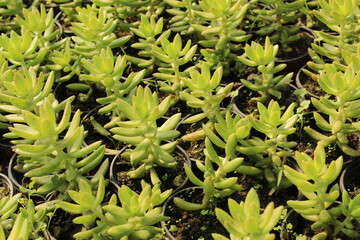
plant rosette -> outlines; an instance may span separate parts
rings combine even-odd
[[[172,216],[170,220],[161,222],[161,225],[165,232],[167,240],[184,239],[212,239],[211,233],[219,233],[227,237],[228,233],[226,230],[217,219],[215,215],[215,207],[225,207],[227,204],[227,198],[219,199],[215,202],[212,202],[209,208],[205,210],[191,211],[187,211],[177,207],[173,201],[173,197],[179,197],[191,202],[198,203],[202,201],[203,197],[203,191],[201,187],[188,187],[181,190],[169,197],[163,204],[163,216]]]
[[[313,236],[317,233],[311,229],[312,222],[309,221],[304,218],[293,209],[291,209],[287,214],[281,226],[280,237],[281,240],[303,240],[310,239],[309,236]],[[336,239],[352,239],[341,232],[338,234]],[[354,220],[355,229],[358,231],[360,230],[360,224]],[[333,207],[337,206],[342,203],[338,201],[335,201]]]
[[[47,240],[51,240],[74,239],[73,235],[82,231],[82,225],[73,223],[73,219],[77,216],[67,212],[60,208],[58,208],[54,213],[49,224],[49,227],[46,232],[47,236],[46,235]],[[108,182],[105,189],[105,193],[103,203],[105,205],[108,203],[112,194],[117,194],[119,186],[112,181],[105,180]],[[50,200],[56,199],[56,192],[55,194],[50,195],[47,201],[52,201]],[[91,176],[86,178],[91,179]]]
[[[176,167],[172,168],[168,168],[157,166],[155,168],[157,173],[158,171],[161,182],[160,189],[161,187],[162,192],[171,188],[173,189],[172,193],[175,193],[183,188],[188,182],[188,178],[185,172],[183,167],[183,163],[186,163],[191,169],[191,162],[189,157],[185,150],[179,146],[177,146],[172,154],[178,163]],[[144,178],[138,179],[133,179],[128,176],[128,172],[135,169],[130,162],[122,158],[121,155],[128,147],[126,146],[120,150],[118,154],[114,157],[110,164],[109,171],[109,179],[113,182],[120,186],[124,185],[128,186],[135,191],[141,191],[141,180],[143,179],[148,182],[152,182],[148,173]]]

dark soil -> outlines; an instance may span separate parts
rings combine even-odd
[[[84,129],[88,131],[88,134],[86,138],[85,137],[85,142],[89,145],[97,141],[101,140],[103,145],[108,149],[114,149],[119,150],[126,146],[125,144],[120,142],[116,140],[111,137],[111,133],[107,136],[105,136],[99,133],[93,126],[91,122],[90,117],[93,117],[95,121],[99,123],[102,127],[103,126],[109,122],[110,122],[110,120],[108,116],[103,114],[98,114],[96,110],[100,108],[97,108],[93,111],[92,111],[85,115],[81,123],[84,127]]]
[[[187,177],[183,165],[185,159],[181,152],[176,151],[176,152],[172,154],[175,159],[178,163],[175,168],[166,168],[158,166],[155,166],[155,169],[161,181],[160,187],[162,192],[169,189],[173,189],[173,191],[185,182],[187,181]],[[113,173],[116,177],[115,181],[119,186],[126,185],[134,191],[140,193],[142,189],[141,186],[141,179],[145,180],[146,183],[151,183],[150,174],[146,174],[143,178],[139,179],[133,179],[128,176],[127,173],[132,170],[135,170],[137,166],[132,166],[129,162],[122,158],[117,158],[117,162]]]
[[[57,239],[74,239],[73,235],[81,231],[83,225],[79,225],[72,222],[72,221],[75,217],[75,216],[62,210],[63,209],[57,209],[53,216],[52,215],[51,222],[49,227],[49,231],[51,235]]]
[[[298,83],[297,85],[300,89],[301,87],[306,89],[307,91],[308,92],[313,94],[314,95],[319,97],[324,96],[328,96],[328,94],[323,90],[322,90],[317,81],[313,79],[309,76],[307,75],[300,69],[298,75],[299,73],[299,80],[301,85],[299,87]],[[311,98],[309,97],[308,97],[309,99]]]
[[[313,112],[309,112],[304,114],[302,118],[302,124],[300,120],[295,124],[297,131],[293,134],[288,136],[288,140],[297,142],[296,151],[308,153],[307,154],[312,157],[315,149],[317,145],[317,141],[309,136],[304,129],[305,126],[308,126],[317,131],[327,136],[331,134],[330,132],[325,132],[317,127],[315,120],[313,117]],[[325,148],[327,162],[329,163],[333,160],[336,160],[338,157],[343,156],[344,163],[352,161],[354,158],[345,154],[336,144],[331,144]],[[359,134],[354,133],[348,136],[349,142],[350,140],[349,146],[354,149],[360,150],[359,139]]]
[[[10,192],[10,188],[9,188],[8,184],[7,184],[4,182],[0,181],[0,199],[5,198],[3,197],[9,196]]]
[[[93,84],[89,85],[94,89],[92,93],[87,99],[83,99],[82,95],[87,93],[85,92],[74,91],[67,88],[66,87],[67,84],[73,83],[77,82],[75,78],[64,83],[59,84],[54,91],[55,98],[60,102],[66,99],[71,96],[75,96],[75,98],[72,102],[72,111],[74,112],[79,109],[84,113],[84,112],[88,112],[99,105],[96,101],[96,99],[107,96],[105,92],[99,89]]]
[[[166,207],[164,215],[167,216],[171,216],[170,220],[166,222],[166,226],[176,240],[185,240],[212,239],[211,233],[218,233],[223,235],[229,237],[229,235],[227,231],[221,224],[217,219],[214,211],[215,207],[219,207],[228,212],[227,207],[227,199],[223,198],[211,203],[209,209],[196,211],[187,211],[179,208],[175,205],[171,198]],[[183,192],[177,196],[187,201],[196,203],[200,203],[203,197],[201,188],[197,190],[191,189],[190,190]]]
[[[250,115],[252,113],[257,112],[257,104],[256,102],[251,100],[251,98],[260,96],[256,91],[252,91],[244,86],[238,89],[238,94],[234,99],[234,103],[239,110],[244,114],[246,115]],[[296,102],[298,107],[299,105],[302,100],[303,99],[294,94],[292,90],[290,92],[290,86],[282,91],[282,98],[278,99],[272,95],[272,99],[273,99],[279,103],[280,107],[283,107],[285,110],[291,103]],[[267,103],[263,104],[267,107]],[[270,101],[271,99],[269,99],[269,103]]]

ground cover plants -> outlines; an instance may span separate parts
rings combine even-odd
[[[0,5],[0,112],[1,147],[13,159],[2,164],[0,170],[19,186],[13,193],[0,199],[0,239],[63,239],[54,229],[66,229],[58,223],[63,222],[76,232],[70,234],[73,239],[111,240],[172,239],[182,240],[297,239],[329,240],[336,239],[360,239],[360,196],[355,194],[360,186],[339,188],[339,178],[345,167],[359,162],[360,47],[358,38],[360,13],[359,3],[355,0],[302,0],[292,1],[264,0],[50,0],[24,1],[1,0]],[[301,32],[304,27],[316,37],[307,47],[308,70],[301,70],[288,59],[300,43],[307,44]],[[313,81],[325,95],[307,99],[306,90],[293,87],[298,70],[312,77],[302,81]],[[249,108],[247,112],[240,112],[234,107],[238,103]],[[294,218],[305,222],[301,229]],[[304,138],[312,141],[299,143]]]

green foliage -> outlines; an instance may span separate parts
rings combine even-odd
[[[161,48],[155,45],[152,46],[152,53],[157,59],[161,61],[160,66],[158,69],[159,72],[153,74],[154,77],[161,80],[156,83],[160,86],[159,90],[166,92],[174,93],[177,100],[183,89],[185,85],[184,82],[188,74],[188,70],[180,71],[180,67],[186,64],[191,61],[197,49],[197,45],[191,46],[191,40],[188,40],[184,48],[182,45],[182,40],[180,34],[176,34],[172,43],[167,38],[163,36],[160,38]]]
[[[2,0],[0,3],[0,15],[7,16],[11,15],[13,16],[21,12],[23,5],[23,1],[21,0]]]
[[[71,103],[73,97],[67,100],[63,115],[59,123],[56,123],[56,116],[55,111],[49,100],[46,97],[39,108],[39,113],[37,114],[24,110],[21,112],[25,122],[21,124],[13,124],[13,127],[9,127],[10,133],[5,134],[6,137],[15,138],[20,138],[12,141],[15,145],[14,148],[26,171],[25,176],[30,178],[41,186],[35,191],[39,194],[46,194],[56,190],[64,194],[70,189],[76,189],[77,185],[77,179],[82,177],[90,171],[98,167],[97,172],[92,179],[92,183],[96,184],[100,175],[105,174],[109,164],[108,160],[103,161],[105,147],[99,141],[85,147],[83,147],[83,143],[86,133],[83,126],[79,126],[80,120],[80,113],[79,109],[71,118]],[[59,136],[66,130],[65,135],[62,137]],[[66,193],[62,196],[66,198]]]
[[[29,70],[24,67],[18,70],[6,70],[1,76],[0,101],[1,99],[0,109],[8,114],[6,116],[8,122],[25,122],[21,115],[23,109],[37,114],[39,110],[39,105],[46,97],[52,99],[53,97],[51,93],[54,81],[54,73],[52,72],[49,74],[47,79],[45,80],[43,72],[39,73],[38,78],[34,68],[30,67]]]
[[[158,19],[155,23],[155,17],[151,17],[150,20],[143,15],[141,15],[141,20],[138,28],[130,28],[131,31],[139,37],[139,41],[135,43],[130,47],[141,50],[136,54],[140,57],[132,56],[128,56],[129,62],[136,64],[141,68],[145,68],[148,74],[152,72],[155,66],[159,64],[159,61],[152,53],[153,46],[160,46],[160,38],[168,38],[170,34],[170,30],[162,32],[163,30],[163,18]],[[162,34],[158,37],[155,37],[160,34]]]
[[[72,39],[75,43],[73,50],[74,53],[78,55],[88,57],[92,57],[100,53],[101,49],[104,49],[109,46],[111,48],[121,47],[123,45],[129,40],[131,36],[126,36],[118,38],[116,36],[113,32],[117,25],[118,21],[113,19],[108,19],[106,10],[104,8],[96,9],[95,5],[92,6],[89,5],[85,8],[76,7],[77,14],[76,17],[79,22],[72,22],[72,26],[71,29],[76,36],[72,37]]]
[[[56,44],[50,42],[58,37],[61,29],[54,30],[55,25],[54,20],[54,12],[52,7],[47,14],[43,3],[40,7],[40,13],[38,8],[34,6],[30,11],[24,7],[22,12],[23,18],[18,15],[16,16],[16,20],[21,27],[30,31],[33,35],[39,39],[39,45],[42,49],[42,47],[48,47],[49,49],[53,49],[61,45],[62,41],[56,43]]]
[[[262,103],[258,102],[258,109],[259,115],[252,114],[249,116],[249,120],[253,127],[255,129],[266,136],[264,139],[254,136],[247,140],[242,141],[239,151],[249,157],[251,161],[255,163],[254,167],[263,170],[265,178],[270,185],[271,189],[270,194],[279,187],[288,187],[289,183],[286,178],[283,178],[283,174],[284,162],[286,158],[293,155],[292,151],[289,149],[296,146],[297,142],[286,141],[287,136],[295,132],[296,130],[295,125],[298,116],[292,114],[296,103],[292,103],[282,114],[279,104],[275,101],[271,100],[267,108]]]
[[[201,19],[201,18],[196,15],[195,16],[195,11],[201,11],[200,6],[196,4],[194,0],[185,0],[181,1],[173,0],[164,0],[167,4],[171,6],[173,8],[166,9],[167,12],[174,16],[170,19],[169,23],[171,24],[170,29],[174,32],[179,32],[182,34],[191,34],[195,31],[194,30],[191,25],[192,24],[201,24],[205,21]],[[184,9],[185,8],[184,12],[182,9]]]
[[[230,83],[224,87],[218,88],[222,78],[223,72],[223,67],[218,67],[211,77],[211,74],[209,64],[203,62],[200,73],[192,67],[189,71],[190,73],[190,79],[184,79],[185,84],[189,88],[190,92],[189,94],[187,91],[180,92],[181,99],[185,101],[188,106],[194,108],[200,108],[202,112],[186,119],[183,123],[194,123],[206,118],[209,120],[207,125],[212,128],[214,123],[216,122],[216,116],[221,114],[221,103],[230,92],[233,86],[233,83]],[[182,139],[186,141],[191,141],[203,138],[206,136],[204,130],[200,130],[200,131],[183,136]]]
[[[303,8],[306,1],[304,0],[289,1],[275,0],[260,0],[260,2],[270,7],[266,7],[259,9],[255,9],[252,11],[253,15],[248,15],[247,17],[256,24],[257,21],[265,25],[254,33],[260,36],[269,36],[271,43],[279,43],[281,47],[284,52],[291,52],[292,48],[288,44],[291,42],[296,41],[300,39],[300,36],[296,34],[299,32],[301,22],[297,20],[304,14],[299,10]]]
[[[28,234],[25,230],[27,227],[27,225],[18,224],[14,225],[14,221],[16,222],[20,221],[21,222],[25,221],[23,220],[25,219],[21,216],[18,217],[20,219],[16,220],[16,215],[14,216],[16,210],[17,210],[18,206],[18,202],[20,199],[22,195],[21,193],[17,193],[16,195],[12,196],[7,196],[0,199],[0,233],[0,238],[1,240],[10,239],[9,237],[10,231],[12,236],[16,236],[20,234],[20,232],[24,232],[24,234]],[[17,238],[13,238],[11,239],[16,239]]]
[[[338,184],[331,185],[336,179],[342,170],[343,162],[342,156],[327,165],[325,157],[326,155],[323,145],[318,144],[315,150],[313,159],[305,153],[297,152],[295,153],[296,160],[302,172],[298,171],[286,166],[284,171],[286,176],[299,190],[308,200],[290,200],[286,203],[307,220],[314,222],[311,226],[312,230],[319,233],[315,235],[312,239],[320,239],[335,238],[338,234],[341,231],[348,236],[353,238],[359,235],[354,229],[353,231],[354,226],[352,225],[351,220],[358,217],[355,209],[359,209],[359,196],[351,201],[345,190],[342,197],[343,201],[340,205],[334,206],[340,194],[339,188]],[[339,218],[343,213],[346,217],[344,221]],[[332,185],[332,188],[328,189]]]
[[[267,205],[262,213],[260,211],[260,202],[256,191],[252,188],[248,193],[244,203],[243,201],[239,204],[231,198],[228,201],[230,215],[220,208],[216,208],[215,211],[217,218],[230,234],[230,240],[237,240],[241,239],[246,240],[261,240],[259,239],[268,240],[275,239],[275,234],[271,233],[270,232],[278,222],[281,216],[283,206],[281,206],[274,208],[274,203],[272,202]],[[219,234],[211,234],[215,240],[227,240],[229,239]]]
[[[236,148],[237,140],[235,134],[232,134],[228,139],[225,148],[226,156],[221,158],[216,152],[211,142],[207,137],[205,140],[205,146],[204,153],[206,157],[205,160],[205,165],[198,160],[196,162],[197,167],[203,172],[204,180],[200,180],[186,164],[184,164],[185,171],[191,182],[196,185],[202,187],[204,195],[203,198],[202,203],[190,203],[178,197],[174,197],[174,203],[180,208],[191,211],[209,208],[209,204],[212,199],[224,197],[230,195],[234,192],[244,190],[241,186],[237,184],[238,177],[227,177],[226,174],[233,172],[242,165],[243,159],[236,156]],[[216,168],[212,167],[217,164]]]
[[[332,64],[326,64],[326,70],[320,71],[318,82],[321,88],[330,95],[335,96],[335,100],[331,100],[326,97],[322,97],[318,100],[313,98],[311,100],[313,104],[321,113],[314,112],[314,117],[317,125],[321,130],[332,133],[328,136],[327,136],[309,127],[304,128],[307,133],[321,144],[327,146],[330,144],[335,142],[345,154],[352,156],[359,156],[360,153],[348,146],[349,142],[346,135],[360,131],[360,122],[353,122],[349,123],[345,120],[355,118],[358,116],[359,109],[358,107],[360,103],[358,99],[360,95],[360,89],[359,84],[360,78],[360,74],[356,72],[353,64],[351,64],[347,67],[345,72],[340,71]],[[328,115],[328,120],[325,119]]]
[[[101,83],[101,87],[105,88],[105,91],[107,96],[102,98],[98,98],[97,102],[101,104],[105,104],[98,112],[101,114],[107,114],[111,112],[110,120],[112,120],[103,127],[107,128],[114,127],[117,121],[121,120],[121,112],[117,107],[116,99],[124,98],[136,90],[136,86],[140,83],[145,74],[145,69],[137,73],[132,72],[127,78],[123,77],[123,73],[127,65],[127,57],[117,56],[116,62],[111,50],[108,46],[107,49],[102,49],[100,55],[94,56],[92,60],[82,59],[81,61],[82,65],[90,74],[81,74],[80,78],[84,80],[96,83]]]
[[[322,57],[326,57],[337,64],[343,64],[343,51],[345,50],[354,53],[356,52],[359,41],[359,36],[360,31],[357,20],[360,12],[360,9],[356,1],[352,0],[338,1],[340,0],[328,0],[330,1],[319,0],[320,8],[314,11],[315,16],[330,29],[337,34],[330,34],[323,31],[314,31],[319,40],[319,44],[313,44],[309,50],[310,55],[313,61],[308,63],[308,65],[312,70],[319,71],[325,69],[325,63]]]
[[[0,39],[0,51],[6,59],[14,65],[17,66],[33,67],[37,70],[42,62],[44,61],[45,57],[49,50],[47,46],[41,47],[39,38],[35,36],[28,30],[22,29],[20,35],[14,31],[10,31],[10,37],[3,33],[1,34]]]
[[[250,39],[251,35],[247,35],[245,31],[241,30],[241,24],[249,5],[243,1],[219,0],[203,0],[198,2],[201,10],[195,10],[194,13],[204,21],[208,21],[211,23],[207,26],[195,24],[191,25],[198,33],[202,35],[204,39],[199,41],[199,44],[205,48],[200,51],[205,61],[210,63],[215,67],[223,66],[225,75],[229,74],[231,63],[236,61],[236,56],[235,52],[239,51],[242,47],[241,43]]]
[[[136,95],[133,96],[131,105],[121,98],[117,98],[117,107],[128,120],[116,121],[117,127],[110,129],[113,138],[121,142],[133,145],[134,149],[127,149],[122,156],[126,159],[130,161],[132,165],[142,164],[134,170],[127,174],[132,178],[140,178],[144,176],[146,172],[150,171],[151,180],[153,184],[161,182],[154,168],[157,165],[169,168],[175,167],[178,164],[171,154],[177,144],[176,141],[164,144],[163,141],[168,141],[174,139],[179,136],[180,132],[174,129],[180,120],[181,114],[179,113],[172,116],[159,127],[156,121],[166,113],[170,106],[171,96],[167,96],[160,104],[156,92],[152,93],[149,87],[144,88],[139,85]]]
[[[262,74],[255,74],[253,78],[254,78],[254,82],[243,79],[240,80],[246,87],[260,94],[260,97],[253,97],[251,100],[264,103],[268,101],[271,96],[274,96],[278,98],[282,96],[281,92],[287,85],[291,81],[293,74],[292,72],[287,74],[286,76],[280,75],[275,77],[273,76],[282,70],[286,67],[286,64],[280,64],[276,66],[274,60],[278,50],[278,45],[273,46],[270,42],[270,38],[266,37],[265,44],[264,48],[262,45],[252,41],[251,46],[246,43],[245,49],[245,53],[241,56],[238,57],[238,60],[247,65],[253,67],[257,66],[258,71]]]
[[[153,188],[142,180],[142,190],[140,194],[133,191],[127,186],[123,185],[118,190],[118,198],[122,206],[117,206],[117,198],[114,193],[107,204],[103,202],[105,191],[105,182],[102,176],[99,181],[99,187],[94,194],[89,183],[82,179],[78,181],[79,187],[79,191],[69,191],[70,198],[76,203],[60,202],[60,207],[67,212],[74,214],[83,214],[73,219],[74,223],[84,225],[83,231],[76,233],[73,238],[80,239],[95,237],[93,239],[119,239],[123,240],[130,239],[160,239],[161,229],[155,226],[158,223],[169,218],[162,215],[162,208],[157,206],[162,204],[170,195],[172,190],[161,192],[159,185],[155,185]]]

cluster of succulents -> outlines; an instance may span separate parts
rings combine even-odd
[[[342,234],[354,239],[360,235],[354,228],[360,217],[360,196],[350,196],[347,190],[341,193],[335,181],[343,169],[343,156],[358,157],[360,151],[352,146],[350,135],[360,133],[360,60],[359,29],[360,4],[354,0],[283,1],[273,0],[248,1],[244,0],[91,0],[38,0],[33,2],[18,0],[0,0],[0,108],[0,130],[9,143],[16,159],[15,168],[22,171],[24,179],[31,182],[26,190],[0,199],[0,239],[47,239],[53,215],[60,209],[70,214],[81,229],[73,237],[77,239],[118,239],[123,240],[162,239],[165,233],[158,225],[169,220],[161,206],[173,198],[174,207],[188,211],[202,211],[211,209],[228,236],[208,230],[213,239],[275,239],[274,229],[279,223],[286,204],[311,223],[312,239],[333,239]],[[305,48],[312,60],[308,62],[309,70],[305,70],[327,95],[296,103],[285,103],[294,74],[287,64],[278,62],[280,54],[289,54],[295,51],[294,42],[303,40],[300,33],[304,18],[323,23],[329,30],[314,30],[315,42]],[[188,186],[200,186],[201,192],[199,203],[175,195],[173,188],[163,185],[164,169],[182,169],[189,180]],[[241,181],[247,178],[262,184],[269,198],[286,189],[294,186],[304,195],[303,199],[289,200],[278,206],[269,201],[262,210],[259,196],[254,187],[244,186]],[[131,166],[125,176],[141,185],[138,189],[109,182],[110,153]],[[113,150],[99,138],[87,145],[87,139],[91,133],[84,125],[83,116],[86,109],[78,109],[77,101],[96,109],[96,114],[107,120],[100,123],[91,118],[93,129],[114,143]],[[299,121],[304,125],[304,132],[317,143],[312,155],[296,150],[298,143],[291,138],[297,131]],[[190,164],[184,163],[174,155],[176,146],[188,147],[201,145],[199,157]],[[246,117],[232,110],[240,90],[236,88],[240,83],[250,99],[244,103],[254,107]],[[309,126],[302,122],[303,112],[307,105],[315,108],[313,115],[316,126]],[[336,159],[327,159],[325,149],[337,146],[343,155]],[[215,204],[220,198],[229,200],[226,211]],[[68,95],[59,97],[54,92],[62,87]],[[47,200],[41,204],[33,200],[35,195]],[[107,193],[112,183],[116,191]],[[247,195],[238,203],[234,198]],[[179,128],[185,124],[186,132]]]

